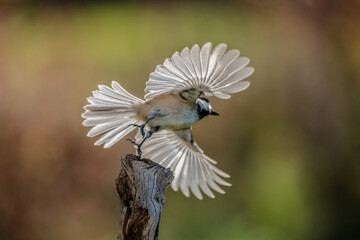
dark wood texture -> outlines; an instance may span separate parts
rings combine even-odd
[[[124,154],[121,158],[121,162],[122,168],[116,181],[116,188],[120,201],[120,226],[117,240],[154,240],[158,239],[160,219],[165,200],[165,196],[164,191],[166,187],[170,185],[174,177],[171,171],[152,161],[147,159],[141,159],[137,156],[130,154]]]

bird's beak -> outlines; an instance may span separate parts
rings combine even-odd
[[[213,111],[211,111],[210,115],[220,116],[219,115],[217,112]]]

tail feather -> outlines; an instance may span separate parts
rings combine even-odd
[[[92,127],[88,133],[89,138],[103,134],[95,143],[95,145],[100,145],[104,144],[104,148],[109,148],[130,132],[136,128],[132,125],[141,123],[136,117],[136,113],[134,110],[134,105],[143,103],[144,101],[130,94],[116,82],[112,81],[112,88],[103,85],[99,85],[99,90],[93,91],[93,96],[87,99],[89,103],[88,105],[84,106],[85,111],[81,116],[86,119],[82,122],[84,126]]]
[[[90,127],[94,126],[111,122],[119,121],[119,113],[118,111],[116,116],[115,116],[95,117],[86,119],[87,120],[83,121],[83,125],[86,126]]]
[[[126,125],[124,124],[129,125],[128,121],[125,120],[127,119],[121,119],[116,121],[104,123],[97,125],[92,128],[91,129],[88,133],[89,138],[90,137],[93,137],[118,127],[121,126]]]
[[[135,127],[131,126],[129,127],[128,127],[123,130],[113,137],[111,138],[106,142],[105,141],[104,148],[109,148],[114,145],[114,144],[125,136],[129,133],[135,129],[133,128]]]

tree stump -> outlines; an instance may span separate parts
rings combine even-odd
[[[117,240],[157,240],[159,232],[160,219],[165,200],[164,189],[169,186],[174,178],[173,174],[170,169],[166,169],[162,166],[148,159],[141,159],[137,156],[130,154],[124,154],[121,158],[121,164],[122,168],[116,181],[116,188],[120,201],[120,226]]]

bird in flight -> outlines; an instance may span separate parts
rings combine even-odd
[[[88,133],[89,137],[101,135],[94,145],[104,145],[104,148],[109,148],[133,130],[138,129],[135,140],[129,139],[136,147],[138,155],[152,160],[173,171],[175,177],[171,186],[176,191],[181,190],[185,196],[190,197],[190,190],[197,198],[202,199],[202,192],[214,199],[213,189],[220,193],[225,193],[218,185],[230,186],[231,184],[221,179],[230,177],[229,175],[215,167],[216,161],[207,156],[194,140],[192,134],[192,125],[208,115],[220,115],[212,109],[209,100],[204,97],[214,96],[223,99],[229,99],[231,94],[245,90],[251,84],[247,81],[242,81],[253,73],[254,69],[248,66],[250,60],[246,57],[241,56],[238,50],[227,50],[227,44],[220,44],[213,48],[210,42],[204,44],[201,48],[196,43],[191,49],[187,47],[180,52],[176,52],[162,64],[157,66],[154,72],[150,74],[145,90],[145,100],[139,99],[128,92],[115,81],[111,83],[111,88],[103,85],[98,85],[99,90],[92,91],[93,96],[87,99],[89,104],[84,107],[85,111],[82,115],[84,119],[83,126],[92,127]]]

